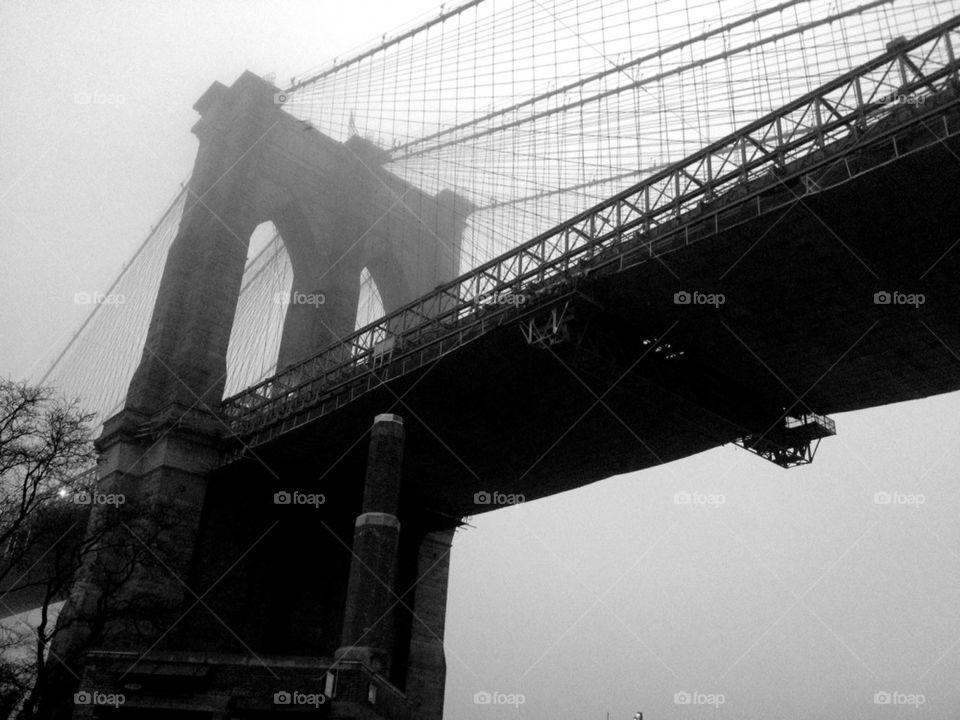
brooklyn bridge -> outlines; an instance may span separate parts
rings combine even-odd
[[[674,16],[623,0],[494,3],[470,0],[301,76],[285,79],[246,72],[228,85],[215,81],[195,103],[198,150],[193,172],[42,379],[81,397],[98,418],[97,492],[124,496],[146,526],[160,507],[174,515],[158,532],[157,561],[132,569],[131,593],[151,597],[151,622],[94,620],[112,550],[93,556],[68,596],[60,621],[73,623],[55,644],[62,687],[47,709],[50,717],[270,717],[300,710],[319,717],[435,720],[443,716],[447,579],[451,538],[467,517],[496,508],[478,478],[500,478],[502,492],[533,500],[733,443],[784,469],[806,464],[838,432],[830,415],[960,390],[960,282],[960,202],[960,14],[946,3],[877,0],[861,3],[790,0],[773,5],[721,3],[707,13],[690,1]],[[8,612],[34,607],[39,598],[23,592],[4,597]],[[115,507],[93,504],[88,527],[101,527]],[[76,700],[121,695],[122,705]],[[318,572],[294,572],[308,558]]]

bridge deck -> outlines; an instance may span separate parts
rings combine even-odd
[[[491,488],[537,498],[616,474],[659,464],[778,427],[786,411],[840,412],[960,389],[957,253],[947,252],[960,235],[960,210],[954,194],[960,175],[960,109],[954,53],[959,17],[776,112],[504,257],[458,279],[301,365],[224,402],[224,416],[238,437],[224,462],[318,475],[332,464],[363,466],[362,438],[373,414],[391,409],[408,418],[409,501],[454,517],[477,512],[473,493]],[[567,341],[543,349],[527,342],[553,319]],[[478,308],[476,296],[512,291],[528,303]],[[875,303],[877,292],[923,294],[921,306]],[[724,295],[722,306],[676,303],[678,292]],[[886,101],[890,89],[923,100],[904,105]],[[905,53],[910,53],[913,75],[899,75]]]
[[[432,363],[363,393],[345,406],[257,447],[241,462],[258,474],[262,462],[283,474],[320,478],[332,464],[361,473],[365,449],[362,441],[373,414],[390,410],[406,416],[409,440],[406,467],[410,503],[456,517],[477,512],[472,496],[481,489],[523,493],[528,500],[696,453],[772,427],[783,411],[797,404],[820,413],[837,413],[960,389],[960,282],[960,252],[945,252],[960,236],[960,205],[954,196],[960,183],[960,140],[956,136],[775,213],[752,220],[701,245],[679,248],[663,258],[579,282],[568,308],[572,340],[543,349],[528,344],[517,323],[498,326]],[[674,304],[675,292],[698,290],[726,295],[721,306]],[[921,306],[874,304],[875,292],[923,293]]]
[[[960,20],[955,18],[758,121],[494,261],[489,262],[347,338],[344,342],[223,402],[224,416],[247,445],[257,444],[337,408],[380,382],[410,371],[507,320],[505,309],[477,311],[476,298],[508,292],[521,293],[539,303],[551,300],[552,290],[598,269],[597,256],[616,254],[621,268],[626,258],[649,258],[728,230],[752,215],[762,215],[794,202],[795,196],[849,180],[849,176],[899,156],[905,149],[896,145],[897,132],[948,115],[955,100],[958,65],[952,50]],[[943,132],[932,126],[933,139],[922,129],[920,137],[933,142],[957,130],[945,121]],[[911,107],[888,102],[895,93],[908,93],[919,102]],[[861,167],[867,143],[880,147],[883,155]],[[393,348],[385,355],[379,351],[388,337]],[[911,79],[902,71],[907,65],[915,71]]]

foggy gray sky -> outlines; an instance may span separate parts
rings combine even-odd
[[[960,485],[960,393],[836,417],[839,435],[823,442],[813,466],[786,471],[730,446],[649,471],[611,479],[564,495],[475,517],[455,540],[448,605],[446,717],[453,719],[524,718],[628,719],[640,708],[646,718],[949,718],[960,714]],[[439,7],[433,2],[35,2],[0,2],[0,374],[17,378],[37,376],[89,309],[72,303],[74,293],[106,289],[190,171],[196,150],[193,103],[214,79],[229,84],[245,69],[289,78]],[[925,703],[918,709],[873,704],[875,692],[922,693]],[[520,707],[473,704],[476,691],[523,693]],[[677,505],[675,492],[723,494],[718,507]],[[923,495],[920,507],[875,504],[877,491]],[[673,698],[678,692],[723,694],[723,705],[677,705]],[[123,102],[96,105],[75,103],[77,92],[119,96]],[[482,478],[493,489],[509,490],[509,478]]]

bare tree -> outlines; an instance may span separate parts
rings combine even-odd
[[[40,620],[35,629],[5,624],[0,639],[0,707],[9,715],[26,710],[43,667],[52,634],[51,610],[53,604],[62,598],[72,577],[71,569],[63,566],[64,549],[81,535],[85,508],[70,501],[89,489],[90,475],[83,472],[91,466],[95,458],[91,435],[92,416],[83,412],[76,403],[57,399],[52,390],[4,379],[0,381],[0,590],[0,608],[5,616],[13,612],[9,604],[15,597],[22,604],[24,597],[37,602]]]
[[[138,592],[136,577],[157,560],[155,554],[163,545],[160,536],[169,524],[164,508],[125,507],[125,496],[119,492],[105,492],[97,485],[91,427],[93,416],[82,411],[77,403],[59,399],[51,389],[0,379],[0,612],[10,616],[13,602],[33,608],[33,623],[0,624],[0,716],[27,720],[49,714],[50,707],[68,703],[79,680],[79,661],[85,649],[101,640],[110,628],[123,627],[125,632],[137,634],[139,622],[149,623],[153,614],[149,592]],[[70,595],[72,603],[57,617],[56,606]]]
[[[76,403],[55,399],[52,390],[0,379],[0,547],[3,551],[3,560],[0,564],[0,586],[5,586],[35,549],[33,541],[38,531],[37,521],[63,497],[89,489],[89,478],[81,472],[90,467],[95,458],[90,425],[94,416],[82,412]]]

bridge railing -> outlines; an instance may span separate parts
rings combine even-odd
[[[428,294],[343,338],[341,342],[222,402],[221,412],[235,433],[241,435],[274,422],[299,409],[323,391],[368,372],[424,344],[440,342],[457,328],[464,335],[464,320],[487,326],[516,305],[510,298],[530,300],[580,272],[587,260],[622,243],[646,243],[659,231],[679,223],[681,216],[735,199],[738,189],[777,183],[786,170],[818,156],[837,154],[869,137],[872,127],[899,113],[915,113],[930,99],[949,86],[960,88],[960,71],[955,50],[960,46],[960,20],[960,15],[910,40],[900,38],[890,44],[888,52],[788,104],[508,252],[435,289]]]

